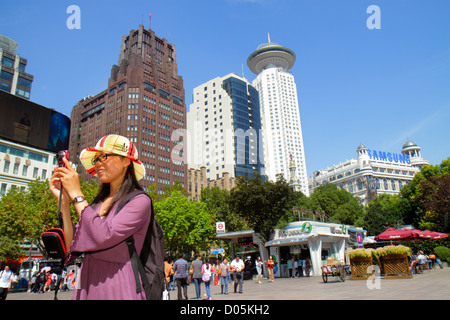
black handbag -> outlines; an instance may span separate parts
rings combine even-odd
[[[42,233],[41,238],[49,258],[54,259],[65,259],[67,255],[67,250],[65,238],[63,230],[59,228],[51,228]]]

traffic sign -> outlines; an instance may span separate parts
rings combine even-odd
[[[219,233],[225,233],[225,222],[216,222],[216,232]]]
[[[210,251],[211,254],[222,254],[223,256],[224,250],[223,248],[211,248]]]

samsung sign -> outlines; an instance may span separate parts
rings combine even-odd
[[[370,156],[370,159],[376,160],[380,160],[398,163],[411,164],[410,157],[409,155],[398,154],[389,152],[380,151],[372,150],[368,149],[367,151],[369,156]]]

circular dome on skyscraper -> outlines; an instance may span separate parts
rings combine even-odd
[[[247,64],[251,71],[258,74],[263,70],[271,66],[280,67],[288,71],[293,65],[295,61],[296,57],[295,53],[292,50],[277,43],[270,42],[264,43],[258,46],[258,48],[249,56],[247,60]]]

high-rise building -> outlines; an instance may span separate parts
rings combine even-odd
[[[259,138],[261,134],[261,128],[259,102],[259,94],[255,89],[246,79],[232,73],[222,77],[217,77],[193,89],[193,102],[190,106],[188,117],[188,131],[189,135],[188,164],[190,168],[199,169],[204,165],[206,169],[206,177],[212,180],[219,179],[228,174],[232,178],[242,175],[252,178],[255,172],[262,174],[264,165],[262,148],[262,144]]]
[[[296,59],[295,53],[290,49],[270,41],[260,45],[248,58],[247,63],[251,71],[258,75],[252,83],[259,92],[261,112],[261,122],[263,131],[265,172],[269,180],[276,181],[280,173],[288,182],[290,173],[289,167],[291,162],[295,163],[296,169],[297,181],[300,185],[300,189],[305,195],[309,195],[307,180],[307,174],[299,107],[295,79],[290,70]]]
[[[31,87],[33,80],[33,76],[25,72],[25,68],[27,64],[27,60],[17,54],[17,49],[18,43],[7,37],[0,35],[0,90],[2,90],[29,100],[30,96]]]
[[[127,137],[136,145],[139,152],[139,159],[144,163],[146,170],[146,176],[140,181],[143,186],[157,185],[159,192],[163,192],[165,186],[172,185],[177,180],[185,186],[187,179],[187,165],[183,159],[184,155],[178,133],[173,135],[174,131],[186,129],[186,109],[184,99],[185,95],[182,78],[178,73],[175,51],[175,45],[170,43],[165,39],[158,38],[151,29],[145,29],[141,24],[138,30],[131,30],[128,35],[123,36],[118,65],[113,65],[107,89],[92,97],[85,98],[75,105],[71,113],[72,125],[70,144],[70,150],[73,157],[73,161],[77,162],[82,149],[90,146],[94,146],[101,137],[107,134],[119,134]],[[86,177],[85,171],[78,164],[78,172]]]

